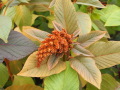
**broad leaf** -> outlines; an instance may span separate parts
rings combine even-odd
[[[19,86],[17,85],[13,85],[11,86],[6,88],[6,90],[45,90],[39,86],[33,85],[23,85]]]
[[[81,46],[86,47],[90,46],[90,45],[99,40],[107,33],[104,31],[93,31],[87,34],[79,35],[78,42],[79,42]]]
[[[107,5],[106,8],[105,8],[101,10],[96,10],[97,13],[101,15],[101,17],[100,17],[102,21],[106,22],[109,17],[116,11],[120,9],[118,6],[114,5]]]
[[[98,0],[77,0],[77,2],[75,3],[80,4],[87,5],[96,7],[101,8],[105,8],[103,4],[102,6],[102,3]]]
[[[24,35],[30,39],[34,41],[42,41],[49,36],[46,36],[50,33],[34,28],[35,27],[25,26],[24,26],[22,30],[23,31],[20,31],[19,27],[15,28],[15,32],[16,31],[20,32]]]
[[[95,57],[92,58],[95,60],[95,61],[99,69],[102,69],[114,66],[115,65],[120,64],[120,47],[119,49],[120,45],[120,42],[116,41],[103,42],[101,41],[102,42],[97,42],[89,47],[88,46],[88,50],[92,51],[91,52]]]
[[[9,76],[7,68],[1,63],[0,64],[0,88],[2,88],[5,84],[9,78]]]
[[[93,54],[91,52],[79,45],[75,45],[73,49],[71,50],[77,55],[89,56],[93,56]]]
[[[119,26],[120,24],[119,20],[120,22],[120,9],[111,14],[109,18],[107,20],[105,24],[105,26]]]
[[[14,17],[16,13],[16,6],[12,7],[7,8],[7,10],[5,14],[5,15],[9,17],[13,20]],[[5,7],[4,11],[6,9]]]
[[[31,0],[8,0],[9,2],[7,3],[10,3],[9,7],[12,7],[20,4],[21,3],[29,3],[27,2]]]
[[[18,76],[14,76],[14,80],[12,85],[21,85],[30,84],[34,85],[34,80],[33,82],[32,78],[28,77]]]
[[[21,34],[15,31],[11,31],[10,35],[8,39],[8,43],[4,43],[1,39],[0,42],[0,62],[2,62],[4,58],[6,58],[10,60],[18,60],[25,57],[31,53],[35,50],[37,49],[36,45],[30,40]]]
[[[55,7],[55,18],[56,22],[62,25],[62,27],[66,29],[69,34],[74,34],[72,33],[79,29],[78,26],[77,19],[77,15],[74,7],[71,1],[72,0],[56,0]]]
[[[108,0],[107,3],[110,4],[116,4],[114,5],[120,6],[120,0]]]
[[[50,76],[50,75],[59,73],[64,70],[66,69],[66,67],[65,62],[61,61],[59,61],[59,63],[51,70],[48,69],[47,64],[47,59],[42,62],[40,66],[41,67],[37,67],[37,57],[36,56],[37,52],[35,52],[29,56],[23,68],[23,69],[17,74],[21,76],[34,77],[43,77]]]
[[[15,75],[20,72],[26,60],[26,58],[23,58],[23,59],[11,61],[9,63],[11,73]]]
[[[50,28],[55,28],[53,26],[53,22],[55,18],[53,15],[48,16],[46,17],[48,20],[49,21],[48,26]]]
[[[94,24],[93,27],[96,31],[97,30],[106,31],[107,32],[105,36],[106,38],[110,38],[110,36],[102,21],[98,20],[94,20],[93,22],[97,28],[94,28]]]
[[[113,77],[108,74],[103,74],[102,77],[101,89],[98,89],[90,84],[87,85],[87,89],[85,90],[119,90],[120,88],[120,83],[116,81]]]
[[[52,0],[32,0],[28,3],[33,4],[37,4],[35,5],[41,4],[45,4],[49,5]]]
[[[79,12],[77,12],[78,22],[79,27],[81,30],[81,34],[85,34],[90,32],[92,27],[92,23],[89,15],[85,13]]]
[[[0,37],[3,41],[7,43],[8,41],[8,37],[12,27],[12,21],[9,17],[0,15]]]
[[[52,0],[49,6],[49,8],[53,7],[56,1],[57,0]]]
[[[32,5],[28,6],[30,10],[34,11],[41,12],[49,11],[50,10],[48,5],[42,4],[38,4],[40,5]]]
[[[14,18],[14,21],[16,25],[20,27],[21,30],[22,26],[30,26],[32,22],[32,13],[26,6],[22,5],[18,6],[16,8],[16,14]]]
[[[60,54],[56,55],[58,54],[54,54],[50,56],[47,63],[48,67],[49,70],[53,69],[58,63],[60,60],[60,59],[63,55],[64,54]]]
[[[77,72],[74,71],[69,65],[69,63],[67,63],[67,67],[66,70],[58,74],[50,76],[46,78],[45,79],[44,83],[45,87],[45,90],[79,90],[79,81],[78,77]]]
[[[80,76],[88,82],[92,84],[98,88],[100,88],[101,80],[101,74],[98,68],[96,67],[95,62],[92,58],[87,57],[83,57],[79,56],[80,57],[77,57],[70,59],[71,65],[72,68],[78,72]]]

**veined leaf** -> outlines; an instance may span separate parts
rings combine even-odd
[[[34,4],[29,6],[28,6],[30,10],[34,11],[41,12],[49,11],[50,10],[48,5],[43,4],[35,5]]]
[[[79,45],[75,45],[73,49],[71,50],[77,55],[89,56],[93,56],[93,54],[88,50]]]
[[[21,76],[34,77],[44,77],[59,73],[64,70],[66,69],[66,67],[65,62],[61,61],[59,61],[59,63],[51,70],[48,69],[47,64],[47,59],[42,62],[39,68],[35,65],[37,65],[37,57],[36,56],[37,52],[35,52],[29,56],[23,68],[23,69],[17,74]]]
[[[13,85],[11,86],[6,88],[6,90],[45,90],[39,86],[33,85],[23,85],[19,86],[17,85]]]
[[[12,85],[21,85],[30,84],[34,85],[34,82],[32,78],[30,77],[17,76],[14,76],[14,80]]]
[[[102,3],[98,0],[77,0],[77,2],[75,3],[80,4],[87,5],[100,8],[105,8],[104,4],[103,6]]]
[[[21,34],[15,31],[11,31],[10,35],[8,39],[8,43],[4,43],[1,39],[0,42],[0,62],[2,62],[4,58],[6,58],[10,60],[18,60],[22,58],[23,58],[31,53],[38,48],[37,47],[32,41],[31,41],[27,38]]]
[[[53,7],[56,1],[57,0],[52,0],[49,6],[49,8]]]
[[[79,35],[78,41],[82,47],[87,47],[94,43],[95,42],[101,39],[106,33],[105,31],[93,31],[87,34]]]
[[[77,15],[74,7],[71,1],[72,0],[56,0],[55,7],[55,18],[56,22],[62,25],[62,27],[66,29],[69,34],[73,34],[75,31],[79,29],[78,26],[77,19]]]
[[[100,13],[101,17],[100,17],[102,21],[106,22],[107,20],[112,14],[113,13],[118,10],[120,9],[120,7],[119,7],[115,5],[107,5],[106,8],[105,8],[101,10],[96,10],[99,15]]]
[[[5,15],[9,17],[13,20],[14,17],[16,13],[16,6],[12,7],[9,7],[6,12]],[[7,8],[3,9],[5,10]],[[3,12],[4,12],[4,11],[3,11]]]
[[[103,42],[101,41],[102,42],[97,42],[89,47],[87,48],[95,57],[92,58],[95,60],[96,64],[100,70],[101,69],[102,69],[114,66],[115,65],[120,64],[120,47],[119,49],[120,45],[120,42],[116,41]]]
[[[16,25],[20,27],[21,30],[22,26],[30,26],[32,22],[32,13],[26,6],[22,5],[18,6],[16,8],[16,14],[14,18],[14,21]]]
[[[88,57],[83,57],[80,56],[70,59],[71,65],[72,68],[78,72],[80,76],[88,82],[92,84],[98,88],[100,89],[101,79],[101,74],[98,68],[96,67],[95,62],[92,58]]]
[[[119,20],[120,22],[120,9],[111,14],[109,18],[107,20],[105,24],[105,26],[119,26],[120,24]]]
[[[49,5],[52,0],[32,0],[28,3],[33,4],[37,4],[35,5],[41,4],[45,4]]]
[[[119,90],[120,88],[120,83],[116,81],[113,77],[108,74],[103,74],[102,77],[101,89],[98,89],[90,84],[87,85],[87,89],[85,90]]]
[[[34,41],[42,41],[49,36],[47,36],[49,33],[38,29],[33,27],[28,26],[24,26],[22,30],[23,31],[20,31],[19,27],[15,28],[15,32],[16,31],[20,32],[24,35],[30,39]]]
[[[0,15],[0,37],[6,44],[8,41],[8,37],[12,27],[12,21],[9,17]]]
[[[69,64],[70,63],[67,63],[67,67],[66,70],[58,74],[50,76],[46,78],[45,79],[44,83],[45,87],[45,90],[79,90],[79,81],[78,77],[77,72],[72,69]]]
[[[48,67],[49,70],[53,69],[58,63],[60,60],[60,58],[64,55],[62,54],[57,54],[59,55],[54,54],[50,56],[47,63]]]
[[[85,34],[90,32],[92,27],[92,23],[89,15],[85,13],[79,12],[77,12],[78,22],[79,28],[81,29],[81,33],[79,34]]]
[[[1,63],[0,64],[0,88],[2,88],[5,84],[7,81],[9,77],[8,71],[6,67]]]
[[[12,7],[20,4],[21,3],[29,3],[27,2],[31,0],[8,0],[9,2],[7,3],[10,3],[9,7]]]
[[[93,27],[95,30],[106,31],[106,35],[105,36],[106,38],[110,38],[110,36],[102,21],[98,20],[94,20],[93,23],[96,25],[97,29]]]

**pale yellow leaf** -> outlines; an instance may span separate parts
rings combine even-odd
[[[72,2],[70,1],[72,0],[56,0],[55,5],[55,18],[56,22],[62,25],[62,27],[66,29],[66,30],[69,34],[73,34],[75,31],[79,29],[78,26],[77,19],[77,15],[74,7]]]
[[[16,31],[20,32],[24,35],[30,39],[34,41],[38,41],[38,42],[42,41],[46,38],[49,33],[46,32],[33,27],[28,26],[24,26],[22,30],[23,31],[20,31],[19,27],[15,28],[15,32]]]
[[[35,52],[29,56],[23,68],[23,69],[17,74],[21,76],[34,77],[45,77],[55,74],[59,73],[64,70],[66,69],[66,65],[65,62],[61,61],[59,61],[59,62],[53,69],[49,70],[47,64],[47,60],[44,60],[41,64],[39,68],[35,65],[37,65],[37,60],[36,56],[37,52]]]
[[[77,12],[78,23],[80,30],[81,28],[81,33],[79,34],[85,34],[90,32],[92,27],[92,23],[89,15],[85,13],[81,12]]]
[[[87,34],[79,35],[78,42],[79,42],[81,46],[86,47],[90,46],[90,45],[99,40],[104,36],[105,36],[106,32],[104,31],[93,31]]]
[[[89,47],[87,49],[91,51],[92,55],[93,53],[95,57],[92,58],[95,60],[96,64],[100,70],[101,69],[108,68],[118,64],[120,64],[120,42],[118,41],[113,41],[105,42],[99,41],[101,42],[97,42]]]

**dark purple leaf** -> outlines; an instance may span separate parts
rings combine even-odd
[[[30,40],[26,37],[20,33],[15,31],[11,31],[8,39],[8,43],[4,43],[3,40],[0,39],[0,61],[1,63],[4,59],[5,58],[9,59],[10,60],[17,60],[25,57],[30,54],[37,49],[37,46]]]

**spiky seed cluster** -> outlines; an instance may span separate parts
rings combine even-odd
[[[52,34],[50,34],[49,33],[48,38],[46,38],[43,42],[42,40],[42,45],[40,45],[39,49],[38,47],[37,60],[38,60],[37,63],[37,67],[40,67],[41,62],[47,57],[50,55],[60,53],[65,53],[69,51],[72,47],[71,45],[72,43],[72,35],[68,34],[67,33],[64,29],[62,31],[58,31],[56,30],[52,31]]]

